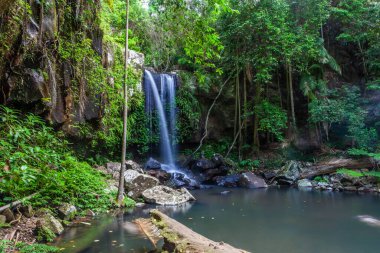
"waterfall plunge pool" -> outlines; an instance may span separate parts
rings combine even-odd
[[[205,190],[196,190],[192,192],[198,201],[179,207],[157,207],[162,211],[197,232],[213,240],[226,242],[236,247],[257,253],[281,253],[285,252],[298,253],[348,253],[352,252],[375,253],[379,252],[380,244],[380,227],[371,226],[358,220],[358,215],[368,215],[380,218],[380,197],[376,195],[351,193],[306,191],[288,188],[271,188],[266,190],[228,189],[217,187]],[[136,218],[148,216],[149,210],[152,206],[146,206],[142,208],[136,208],[133,212],[115,217],[107,216],[93,220],[91,226],[82,226],[69,229],[57,240],[56,245],[66,249],[62,252],[79,253],[104,253],[147,252],[153,249],[148,240],[132,231],[128,224]],[[224,191],[231,191],[227,194],[220,194]]]

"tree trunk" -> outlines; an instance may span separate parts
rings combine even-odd
[[[259,117],[257,113],[255,113],[254,116],[254,134],[253,138],[254,142],[253,141],[255,147],[256,146],[259,150],[260,148],[260,143],[258,131],[259,127]],[[255,108],[258,104],[259,105],[261,97],[261,89],[260,84],[256,84],[256,95],[254,100]]]
[[[202,252],[227,253],[247,253],[247,251],[235,248],[227,243],[221,242],[216,242],[209,239],[193,231],[187,227],[157,210],[150,211],[151,218],[150,222],[152,227],[151,231],[156,231],[156,226],[164,240],[164,244],[162,250],[168,252],[187,252],[191,253]]]
[[[357,160],[351,159],[335,159],[325,162],[311,166],[305,169],[305,171],[301,173],[300,179],[308,178],[311,178],[322,175],[329,174],[336,172],[337,170],[342,168],[353,169],[358,169],[371,168],[375,167],[375,164],[368,158],[364,158],[362,159]]]
[[[245,119],[247,112],[247,78],[245,73],[243,70],[243,80],[244,78],[243,85],[243,96],[244,104],[243,113]],[[244,138],[246,141],[247,137],[247,122],[248,121],[244,120]]]
[[[127,133],[128,105],[128,87],[127,83],[128,75],[128,66],[129,46],[128,42],[129,36],[128,32],[129,28],[129,0],[126,0],[126,33],[125,50],[125,54],[124,59],[125,57],[124,72],[124,90],[123,88],[124,96],[123,121],[123,125],[122,148],[122,157],[120,173],[119,178],[119,183],[117,199],[118,204],[121,205],[123,204],[124,196],[124,174],[126,166],[126,159]]]
[[[287,64],[288,68],[288,74],[289,90],[290,98],[291,114],[293,126],[296,128],[296,120],[295,113],[294,96],[293,86],[292,73],[292,68],[291,63],[289,63]]]
[[[281,110],[283,107],[283,105],[282,96],[280,82],[280,78],[278,68],[277,70],[277,84],[279,99]]]

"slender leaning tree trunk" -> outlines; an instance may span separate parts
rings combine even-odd
[[[125,49],[124,80],[124,103],[123,122],[123,126],[122,149],[122,157],[120,173],[119,178],[119,183],[117,201],[119,205],[122,205],[124,198],[124,175],[126,164],[126,157],[127,135],[127,129],[128,107],[128,87],[127,83],[128,75],[128,66],[129,46],[128,41],[129,37],[128,33],[129,27],[129,0],[126,0],[126,34]]]

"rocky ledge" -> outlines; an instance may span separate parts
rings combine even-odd
[[[208,184],[226,187],[261,188],[265,188],[269,186],[284,186],[297,187],[301,189],[309,189],[339,191],[362,192],[380,192],[378,182],[378,178],[369,175],[368,171],[376,166],[373,160],[363,159],[356,160],[343,158],[337,158],[314,164],[297,161],[288,161],[282,168],[271,170],[262,169],[247,171],[241,171],[231,160],[223,158],[221,155],[216,154],[210,159],[202,158],[190,161],[187,165],[190,170],[195,174],[202,184]],[[349,168],[359,173],[360,177],[340,172],[340,168]]]
[[[125,190],[127,196],[137,201],[141,201],[142,200],[147,203],[162,205],[179,205],[189,201],[192,201],[196,199],[182,186],[192,187],[190,180],[184,178],[184,175],[179,175],[182,173],[169,173],[162,169],[162,165],[156,160],[150,159],[144,168],[135,162],[130,160],[126,162],[126,171],[124,172]],[[107,163],[105,167],[99,167],[98,169],[113,176],[115,180],[119,177],[121,167],[121,163]]]

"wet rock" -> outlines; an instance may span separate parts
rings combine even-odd
[[[15,220],[15,218],[14,214],[11,210],[11,209],[8,208],[4,210],[1,214],[6,217],[6,222],[8,223],[14,220]]]
[[[212,158],[211,159],[211,160],[217,168],[218,167],[222,165],[225,165],[224,159],[222,155],[218,154],[214,154]]]
[[[204,178],[204,181],[210,182],[215,180],[212,180],[217,176],[226,176],[228,173],[228,168],[224,167],[226,166],[221,166],[221,167],[205,170],[202,174]]]
[[[200,158],[202,159],[197,160],[192,166],[191,170],[196,171],[203,171],[215,168],[216,167],[214,163],[210,160],[205,158]]]
[[[326,182],[318,182],[317,185],[318,186],[322,188],[325,188],[331,186]]]
[[[55,4],[56,2],[52,0],[48,0],[44,3],[49,7],[45,12],[43,16],[42,25],[41,29],[42,29],[44,36],[48,39],[54,39],[57,33],[58,29],[57,13],[57,9]]]
[[[170,180],[172,176],[172,175],[164,170],[159,169],[157,170],[148,170],[147,173],[149,175],[156,178],[160,181],[160,183],[164,184]]]
[[[239,174],[233,174],[235,175],[221,176],[220,176],[216,178],[216,182],[218,186],[227,187],[237,187],[238,185],[239,179],[240,181],[241,175]]]
[[[357,191],[357,188],[354,186],[346,186],[342,188],[344,189],[342,190],[347,191]]]
[[[263,178],[259,177],[253,173],[251,172],[248,172],[241,174],[240,181],[239,179],[238,185],[241,187],[254,189],[257,188],[267,188],[268,186]]]
[[[265,171],[260,174],[264,179],[268,181],[273,179],[273,178],[277,176],[277,173],[273,171]]]
[[[191,181],[190,179],[186,177],[186,175],[180,172],[176,172],[171,174],[171,177],[168,183],[168,186],[171,187],[176,188],[187,187],[191,185]]]
[[[54,233],[54,234],[59,235],[64,231],[64,229],[62,225],[59,221],[59,220],[54,217],[51,213],[47,212],[46,212],[39,218],[38,222],[37,227],[41,228],[44,227],[48,229]]]
[[[143,203],[139,202],[141,203],[136,203],[135,206],[138,207],[144,207],[145,205],[145,203]]]
[[[58,209],[58,215],[62,220],[66,220],[69,221],[74,219],[77,212],[77,211],[76,207],[68,203],[63,203]]]
[[[27,205],[29,206],[22,206],[20,209],[21,213],[26,217],[29,218],[33,217],[34,213],[34,211],[31,205]]]
[[[144,169],[147,170],[152,170],[161,169],[161,163],[156,160],[152,158],[149,158],[149,159],[144,166]]]
[[[162,205],[177,205],[182,204],[189,201],[195,200],[195,198],[184,188],[179,189],[181,190],[176,190],[168,187],[166,186],[155,186],[155,187],[145,190],[142,194],[142,196],[147,203],[157,204]]]
[[[299,178],[302,172],[302,163],[295,161],[291,161],[282,167],[278,173],[277,180],[279,183],[280,184],[290,185],[295,183]]]
[[[313,186],[310,180],[306,179],[302,179],[302,180],[297,181],[297,187],[300,188],[309,188],[313,187]]]
[[[126,167],[127,171],[129,169],[137,171],[141,173],[143,173],[143,169],[141,165],[131,160],[127,160],[126,163]]]
[[[141,197],[142,192],[143,192],[148,189],[158,185],[159,183],[158,179],[155,178],[151,176],[142,174],[134,170],[127,170],[124,175],[125,184],[125,188],[128,193],[128,196],[134,199]]]

